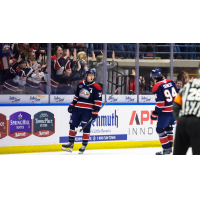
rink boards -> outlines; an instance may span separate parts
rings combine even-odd
[[[11,153],[34,152],[60,151],[62,143],[66,143],[68,140],[69,126],[70,115],[67,111],[69,104],[56,105],[56,104],[27,105],[7,105],[1,106],[0,115],[0,154]],[[156,121],[152,121],[150,118],[151,113],[154,109],[156,103],[109,103],[100,111],[99,116],[96,120],[92,122],[90,140],[87,149],[104,149],[127,148],[152,147],[159,147],[160,145],[156,131]],[[80,148],[82,140],[82,133],[77,133],[74,150],[78,150]]]

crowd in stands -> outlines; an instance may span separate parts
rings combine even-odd
[[[46,92],[48,76],[50,78],[51,90],[51,94],[75,94],[76,89],[77,85],[80,81],[85,79],[86,71],[90,68],[95,68],[97,72],[96,81],[98,83],[103,87],[103,54],[101,51],[101,55],[97,56],[95,65],[93,63],[95,56],[96,58],[94,51],[92,51],[92,57],[88,62],[88,57],[86,52],[84,50],[86,46],[82,43],[77,43],[74,47],[78,47],[79,52],[77,52],[77,48],[70,48],[74,46],[74,44],[67,44],[67,47],[64,49],[63,45],[61,44],[54,47],[51,58],[51,72],[49,76],[47,68],[46,59],[43,59],[43,54],[46,54],[46,50],[38,43],[31,44],[27,43],[0,43],[0,93],[7,94],[45,94]],[[115,67],[115,52],[112,53],[113,60],[112,64],[108,64],[108,68],[112,68]]]
[[[140,43],[139,50],[139,57],[140,59],[152,57],[154,56],[163,59],[169,59],[170,51],[170,43]],[[174,50],[174,59],[188,59],[192,60],[196,58],[196,59],[200,59],[200,43],[174,43],[173,52]],[[107,52],[108,50],[107,56],[108,58],[112,58],[112,51],[116,51],[116,58],[125,59],[134,59],[135,57],[135,45],[134,43],[124,44],[118,43],[110,44],[112,43],[107,43]],[[88,51],[88,56],[92,58],[92,51],[95,51],[96,55],[101,55],[101,51],[103,50],[103,43],[61,43],[63,44],[58,44],[60,45],[64,48],[79,48],[82,50]]]
[[[148,76],[139,76],[139,94],[152,94],[152,90],[154,85],[155,85],[155,81],[147,75]],[[176,83],[176,88],[177,86],[178,91],[187,83],[193,81],[194,77],[189,78],[189,74],[185,71],[180,71],[178,75],[177,76],[175,83]],[[127,77],[129,77],[128,82],[128,93],[131,94],[135,94],[135,69],[132,69],[130,75]],[[165,79],[164,75],[163,78]]]
[[[0,93],[7,94],[46,94],[47,79],[50,78],[51,90],[51,94],[75,94],[76,89],[78,82],[85,79],[86,71],[90,68],[96,68],[96,81],[103,89],[103,52],[102,54],[103,44],[97,43],[72,43],[52,44],[51,69],[51,74],[48,76],[48,72],[45,55],[46,55],[46,44],[32,43],[0,43]],[[117,43],[115,44],[107,44],[108,51],[108,57],[112,57],[112,64],[107,64],[107,68],[110,69],[115,67],[115,58],[127,58],[127,51],[132,52],[128,54],[134,59],[135,53],[135,48],[134,44],[129,45]],[[139,79],[139,93],[151,93],[153,87],[155,83],[150,79],[146,79],[146,77],[140,76]],[[135,70],[133,69],[129,76],[129,84],[128,88],[129,94],[135,94]],[[179,88],[189,81],[189,75],[185,72],[181,72],[177,78]],[[193,51],[193,47],[194,43],[191,43],[183,47],[174,46],[174,51],[178,52],[185,48],[188,51]],[[148,43],[146,47],[142,43],[139,50],[142,52],[152,52],[153,48],[152,43]],[[161,51],[168,51],[167,47],[162,47]],[[193,59],[191,54],[190,54],[187,58]],[[95,62],[92,61],[96,58]],[[116,50],[119,53],[115,53]]]

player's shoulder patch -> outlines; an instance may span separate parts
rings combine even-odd
[[[165,82],[161,81],[157,83],[153,86],[152,92],[156,92],[158,90],[159,86],[163,84]]]
[[[77,84],[77,86],[83,83],[84,80],[81,81]]]
[[[102,90],[101,86],[95,82],[96,83],[91,84],[98,90]]]

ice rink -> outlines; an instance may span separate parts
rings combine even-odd
[[[161,148],[134,148],[130,149],[115,149],[97,150],[86,150],[83,155],[79,155],[77,150],[71,153],[69,153],[64,151],[54,152],[49,152],[33,153],[15,154],[16,155],[60,155],[71,156],[76,155],[80,156],[87,155],[155,155],[155,153],[162,150]],[[192,151],[190,147],[186,155],[192,155]],[[8,155],[14,155],[12,154],[5,154]]]

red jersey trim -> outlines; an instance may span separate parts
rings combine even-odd
[[[85,103],[81,102],[77,102],[75,106],[76,107],[84,108],[89,109],[93,109],[94,107],[94,105],[92,104]]]
[[[58,69],[62,68],[61,67],[59,63],[58,60],[56,60],[54,68],[58,70]]]
[[[97,115],[98,115],[98,111],[92,111],[92,114]]]
[[[95,83],[92,84],[96,89],[101,90],[102,90],[101,86],[95,82]]]
[[[84,80],[80,81],[77,85],[77,86],[82,83],[83,83]]]
[[[65,70],[70,69],[71,63],[70,59],[66,64],[65,66]]]
[[[165,79],[155,84],[152,90],[152,92],[156,92],[160,85],[165,84],[171,81],[170,79]]]
[[[160,138],[160,140],[161,144],[165,144],[169,142],[169,140],[167,136],[164,138]]]
[[[75,96],[73,100],[77,101],[79,99],[76,97]]]
[[[13,86],[5,82],[4,85],[4,86],[10,90],[15,91],[16,92],[18,87]]]
[[[173,107],[172,106],[168,106],[168,107],[163,108],[163,112],[172,112],[173,111]]]
[[[164,107],[165,106],[165,102],[156,102],[156,106],[160,108]]]
[[[101,107],[102,103],[100,102],[94,102],[94,105],[97,106]]]
[[[51,79],[51,85],[54,87],[58,87],[59,83],[56,82]]]

